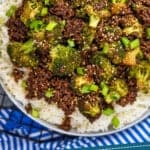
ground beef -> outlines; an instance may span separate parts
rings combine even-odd
[[[48,102],[53,102],[57,103],[58,107],[59,107],[64,111],[66,115],[70,115],[71,113],[75,111],[76,106],[77,102],[77,100],[75,96],[75,93],[71,90],[71,86],[68,80],[69,79],[61,79],[57,77],[56,77],[52,79],[50,83],[50,87],[54,89],[54,96],[50,99],[52,100],[48,100]]]
[[[71,20],[67,20],[67,23],[63,32],[63,35],[65,39],[70,39],[68,38],[74,39],[77,44],[81,44],[83,40],[83,38],[81,34],[82,31],[84,26],[84,22],[80,19],[69,19]]]
[[[144,7],[146,8],[137,9],[136,11],[136,15],[137,17],[142,23],[143,24],[146,26],[150,26],[150,9],[147,7],[148,8]]]
[[[28,38],[28,34],[27,36],[28,32],[28,29],[20,19],[14,18],[10,18],[6,24],[8,28],[8,32],[10,39],[10,41],[25,42]]]
[[[52,76],[52,73],[49,71],[43,68],[39,68],[41,67],[34,69],[30,71],[29,76],[27,80],[27,92],[28,92],[26,96],[27,98],[31,99],[37,97],[39,99],[43,98],[45,95],[46,90],[50,87],[50,80]]]
[[[141,43],[141,49],[146,57],[150,58],[150,40],[146,41],[142,40]]]
[[[120,39],[122,35],[122,31],[119,27],[115,26],[117,27],[110,26],[106,25],[108,26],[105,25],[107,24],[101,23],[98,27],[97,31],[96,40],[97,43],[104,42],[109,41],[107,42],[112,42],[116,41]]]
[[[74,10],[70,7],[68,3],[60,3],[62,4],[57,4],[57,5],[51,8],[50,9],[50,13],[57,16],[62,17],[64,19],[68,19],[74,16],[75,14]]]
[[[126,79],[128,75],[128,73],[129,67],[125,65],[121,64],[117,66],[117,75],[115,75],[119,78],[123,78],[124,79],[125,78]]]
[[[32,109],[32,105],[29,103],[25,106],[25,111],[26,109],[27,113],[31,113]]]
[[[81,56],[82,60],[81,65],[85,66],[91,64],[90,60],[91,60],[92,57],[98,49],[99,48],[94,47],[96,48],[92,47],[89,49],[87,49],[80,52],[81,54]]]
[[[137,92],[137,83],[136,79],[131,79],[127,81],[128,87],[128,91],[129,91],[127,95],[117,102],[118,104],[124,107],[125,106],[128,104],[132,104],[135,100],[136,102]]]
[[[35,53],[37,58],[38,58],[39,62],[38,65],[41,67],[46,67],[47,69],[47,64],[51,62],[51,60],[49,52],[49,46],[46,44],[43,48],[41,47],[37,49]]]
[[[96,3],[94,5],[95,10],[99,10],[98,11],[103,9],[104,8],[108,6],[108,1],[106,0],[101,0],[103,1],[99,1]]]
[[[12,70],[14,71],[12,73],[15,80],[17,82],[21,79],[23,78],[24,72],[16,68]]]
[[[86,67],[88,76],[92,78],[93,80],[94,78],[94,81],[98,84],[99,84],[101,80],[101,76],[103,71],[103,69],[96,65],[87,65]]]
[[[93,122],[101,116],[101,108],[102,110],[101,102],[101,98],[96,94],[87,94],[89,95],[85,95],[83,96],[78,98],[78,107],[81,113],[84,114],[91,123]],[[92,107],[97,105],[97,103],[100,109],[100,112],[94,116],[89,115],[91,114],[86,113],[89,109],[89,105]]]
[[[148,0],[129,0],[128,3],[130,5],[137,4],[141,5],[141,4],[146,6],[150,6],[150,1]]]
[[[61,129],[66,130],[64,131],[69,131],[71,128],[71,121],[70,117],[66,116],[63,122],[59,127]]]

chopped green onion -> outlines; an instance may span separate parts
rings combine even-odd
[[[147,38],[150,39],[150,27],[146,29]]]
[[[54,93],[53,89],[49,88],[45,93],[45,97],[49,98],[53,97],[53,91]]]
[[[39,110],[35,109],[32,109],[31,114],[34,118],[39,118],[40,114],[39,115]]]
[[[134,49],[139,47],[140,45],[140,40],[138,39],[134,39],[136,40],[131,41],[130,46],[131,49]]]
[[[111,108],[107,108],[103,110],[103,114],[107,116],[108,116],[112,115],[115,111]]]
[[[90,85],[85,85],[81,88],[80,92],[83,94],[87,94],[91,92],[90,89]]]
[[[128,1],[126,0],[111,0],[112,3],[126,3]]]
[[[34,42],[31,40],[30,40],[26,42],[22,45],[21,50],[25,53],[23,54],[28,54],[32,52],[35,48],[34,46]]]
[[[35,20],[31,21],[31,22],[29,26],[31,30],[35,30],[36,32],[40,30],[43,26],[44,25],[42,21],[40,20]]]
[[[113,117],[111,122],[114,128],[118,128],[120,124],[120,122],[117,116],[115,116]]]
[[[44,0],[44,4],[47,5],[51,4],[50,3],[50,1],[48,0]]]
[[[62,20],[64,21],[61,21],[61,25],[64,27],[66,24],[66,20]]]
[[[85,85],[81,88],[80,92],[83,94],[85,94],[93,92],[97,92],[99,87],[97,85],[93,84],[89,85]]]
[[[105,43],[103,48],[102,51],[104,54],[107,54],[109,50],[109,44],[107,43]]]
[[[81,67],[78,67],[76,70],[78,75],[84,75],[85,73],[85,68]]]
[[[101,91],[102,95],[105,96],[108,94],[109,89],[105,82],[101,82],[101,86],[100,84],[102,90]]]
[[[89,26],[95,28],[96,28],[100,20],[101,19],[97,16],[93,15],[90,16]]]
[[[12,5],[8,11],[6,12],[6,16],[10,17],[14,15],[17,9],[16,6]]]
[[[75,44],[74,40],[70,39],[67,40],[69,41],[67,41],[69,46],[71,47],[75,47]]]
[[[129,47],[130,41],[127,37],[122,37],[121,40],[124,47],[127,48]]]
[[[120,99],[120,97],[119,93],[118,93],[114,91],[113,91],[109,93],[107,93],[109,94],[105,96],[105,101],[109,104],[114,101],[116,101]]]
[[[58,25],[57,22],[53,21],[51,21],[46,27],[47,32],[48,31],[51,31]]]
[[[99,88],[97,85],[93,84],[90,86],[90,91],[97,92]]]
[[[41,16],[46,16],[48,13],[48,9],[49,8],[46,7],[42,8],[41,12]]]
[[[120,99],[120,94],[119,93],[115,91],[111,91],[109,94],[111,99],[114,101],[116,101]]]
[[[27,83],[24,79],[21,84],[21,85],[23,88],[27,88]]]

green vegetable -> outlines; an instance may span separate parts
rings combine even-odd
[[[44,0],[44,4],[47,5],[51,4],[50,3],[50,0]]]
[[[109,88],[105,82],[103,81],[102,80],[100,87],[101,85],[101,92],[103,96],[106,96],[108,94]]]
[[[42,8],[41,12],[41,16],[46,16],[48,13],[48,9],[49,8],[46,7]]]
[[[15,15],[15,13],[17,9],[17,7],[13,5],[12,5],[6,13],[6,16],[10,17]]]
[[[128,91],[128,87],[126,82],[122,79],[117,79],[112,82],[111,90],[114,91],[118,92],[119,95],[117,96],[118,98],[119,100],[119,96],[123,97],[127,95]],[[115,94],[117,95],[117,93]]]
[[[90,27],[96,28],[100,20],[100,18],[99,17],[94,15],[90,15],[89,24]]]
[[[91,80],[91,78],[85,74],[84,75],[80,76],[82,75],[77,76],[79,75],[73,77],[75,78],[72,78],[72,84],[74,85],[72,85],[76,90],[80,92],[81,88],[85,85],[89,85],[93,84],[93,80]],[[89,89],[88,90],[89,92]]]
[[[83,67],[78,67],[76,70],[78,75],[84,75],[85,73],[85,68]]]
[[[83,94],[87,94],[91,92],[90,87],[92,86],[90,85],[85,85],[81,88],[80,92]]]
[[[45,97],[49,98],[53,97],[53,93],[54,93],[53,89],[49,88],[45,93]]]
[[[101,109],[100,103],[99,102],[99,98],[95,96],[89,97],[87,95],[87,98],[80,101],[79,101],[78,105],[80,112],[86,116],[88,118],[89,116],[92,120],[98,118],[100,115],[102,110]]]
[[[84,113],[85,114],[87,114],[91,116],[91,117],[95,117],[97,115],[101,112],[100,108],[98,104],[97,104],[93,106],[91,105],[89,105],[89,110],[85,110]]]
[[[130,48],[133,49],[140,47],[140,40],[138,39],[136,39],[130,42]]]
[[[122,63],[123,59],[125,55],[125,51],[126,53],[124,46],[123,48],[123,43],[122,45],[121,41],[114,41],[116,42],[107,43],[105,42],[100,44],[100,48],[102,48],[101,55],[105,54],[105,58],[107,56],[112,63],[114,64],[118,64]]]
[[[129,0],[111,0],[112,3],[125,3]]]
[[[109,44],[108,43],[104,43],[103,50],[102,48],[102,53],[107,54],[109,50]]]
[[[24,79],[21,84],[21,85],[24,89],[27,88],[27,83]]]
[[[20,50],[23,51],[24,54],[28,54],[35,50],[34,42],[31,40],[28,41],[24,43],[22,44],[24,45],[22,45]]]
[[[97,85],[93,84],[90,86],[90,91],[97,92],[99,88]]]
[[[58,24],[58,23],[54,21],[50,21],[50,23],[46,26],[46,30],[49,31],[53,31],[53,30]]]
[[[54,47],[51,50],[50,55],[52,59],[52,63],[50,65],[50,70],[52,70],[54,74],[60,76],[69,75],[73,74],[76,68],[80,66],[80,64],[81,60],[80,55],[78,51],[75,51],[77,50],[68,46],[58,45]]]
[[[103,70],[102,77],[106,80],[108,80],[112,78],[116,73],[116,69],[111,63],[109,59],[103,56],[102,56],[101,52],[96,52],[94,56],[93,57],[91,62],[94,64],[99,65]]]
[[[35,109],[32,109],[31,115],[35,118],[39,118],[40,115],[39,110]]]
[[[117,116],[115,116],[113,117],[111,122],[114,128],[118,128],[120,124],[120,122]]]
[[[107,116],[111,116],[115,111],[111,108],[107,108],[103,110],[103,114]]]
[[[125,48],[128,48],[130,43],[130,41],[127,37],[123,37],[121,38],[122,44],[123,44]]]
[[[89,85],[83,85],[83,86],[80,91],[82,94],[85,94],[93,92],[97,92],[99,88],[97,85],[93,84]]]
[[[12,62],[16,65],[20,67],[33,67],[37,66],[38,62],[38,61],[34,54],[35,50],[32,46],[31,48],[33,48],[32,50],[28,48],[30,48],[30,44],[29,43],[29,47],[25,45],[27,44],[25,43],[26,44],[15,42],[11,42],[8,46],[8,50],[7,50]]]
[[[69,46],[71,47],[75,47],[75,41],[71,39],[68,39],[67,41]]]
[[[150,27],[146,29],[147,38],[150,39]]]
[[[114,91],[110,91],[108,94],[108,95],[105,96],[105,100],[108,104],[114,101],[118,101],[120,98],[120,94],[118,92]]]
[[[30,20],[34,20],[36,16],[40,14],[41,12],[41,10],[43,7],[42,1],[34,0],[35,1],[32,0],[30,1],[25,1],[22,9],[21,17],[20,17],[22,21],[26,26]]]
[[[31,21],[29,26],[31,30],[33,30],[37,32],[41,29],[42,29],[44,25],[43,21],[39,20],[33,20]]]
[[[143,30],[142,26],[137,18],[131,15],[127,17],[125,19],[126,24],[125,25],[124,23],[125,27],[123,30],[123,34],[125,34],[125,36],[133,35],[135,32],[139,39],[140,38],[142,37]]]
[[[130,76],[137,79],[137,85],[140,91],[141,90],[145,92],[148,92],[150,88],[150,83],[149,85],[150,81],[150,65],[148,61],[141,61],[138,65],[131,68],[130,71]]]
[[[123,64],[131,66],[135,66],[137,63],[137,58],[140,57],[138,58],[143,58],[143,53],[140,49],[139,47],[131,51],[126,52],[125,57],[123,59]]]

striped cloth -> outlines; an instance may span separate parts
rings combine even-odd
[[[1,109],[0,114],[0,130],[3,131],[0,135],[0,150],[58,150],[71,149],[69,150],[80,148],[80,149],[87,148],[94,148],[98,147],[114,145],[123,144],[139,143],[146,142],[150,142],[150,116],[141,122],[133,127],[118,133],[107,136],[97,137],[93,137],[89,138],[85,137],[72,137],[59,134],[55,132],[49,130],[36,123],[26,116],[23,113],[16,109]],[[29,139],[25,139],[26,135],[28,135]],[[9,134],[10,131],[13,134]],[[20,135],[18,138],[18,134]],[[37,141],[39,140],[40,142]]]

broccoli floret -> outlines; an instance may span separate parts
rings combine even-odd
[[[100,116],[102,111],[101,108],[100,102],[100,98],[97,96],[92,95],[88,95],[86,96],[81,100],[78,101],[78,106],[81,113],[86,116],[89,120],[90,121],[92,122]]]
[[[116,42],[110,44],[106,43],[101,44],[101,46],[103,49],[102,48],[102,53],[106,54],[111,60],[113,62],[111,63],[118,64],[122,63],[125,53],[125,50],[122,45],[120,41]]]
[[[139,89],[145,92],[148,92],[150,87],[150,62],[148,61],[141,61],[140,63],[130,69],[130,76],[137,79],[137,85]]]
[[[53,72],[55,74],[59,76],[71,75],[77,67],[79,67],[81,61],[79,52],[75,50],[75,49],[68,46],[58,45],[54,47],[51,50],[50,54],[52,61],[51,65],[50,63],[50,68]]]
[[[137,57],[140,56],[138,57],[143,57],[143,54],[139,47],[131,51],[126,52],[124,59],[123,57],[123,62],[125,65],[134,66],[137,64]]]
[[[86,74],[82,75],[77,75],[73,76],[71,82],[72,80],[72,87],[77,93],[81,93],[81,89],[82,89],[84,85],[90,85],[94,83],[93,79]]]
[[[83,37],[84,41],[84,45],[83,49],[89,49],[95,37],[96,31],[95,29],[87,27],[86,25],[83,30],[83,33],[82,34],[84,38]]]
[[[137,18],[136,19],[133,15],[129,15],[131,16],[126,16],[128,17],[124,18],[125,19],[124,23],[125,21],[125,26],[123,30],[123,35],[124,33],[126,37],[127,36],[137,33],[136,34],[139,38],[142,37],[143,30],[142,26],[139,22]]]
[[[37,14],[40,14],[42,7],[42,2],[37,0],[29,0],[24,2],[23,10],[21,15],[21,19],[24,24],[27,24],[28,20],[34,19]]]
[[[106,57],[102,56],[101,52],[97,52],[93,57],[92,59],[92,63],[100,66],[103,70],[102,77],[107,80],[111,79],[116,73],[116,69]]]
[[[20,67],[33,67],[37,66],[38,61],[34,55],[35,48],[33,42],[31,41],[26,41],[28,42],[21,44],[23,43],[13,42],[8,45],[8,53],[10,57],[12,62],[16,65]]]
[[[121,13],[123,10],[127,8],[126,2],[124,0],[120,1],[122,0],[118,1],[114,0],[112,2],[111,11],[113,15],[117,15]]]
[[[121,97],[123,97],[127,95],[128,91],[128,87],[126,83],[123,79],[116,79],[114,80],[113,81],[111,87],[111,91],[115,91],[118,92]]]

